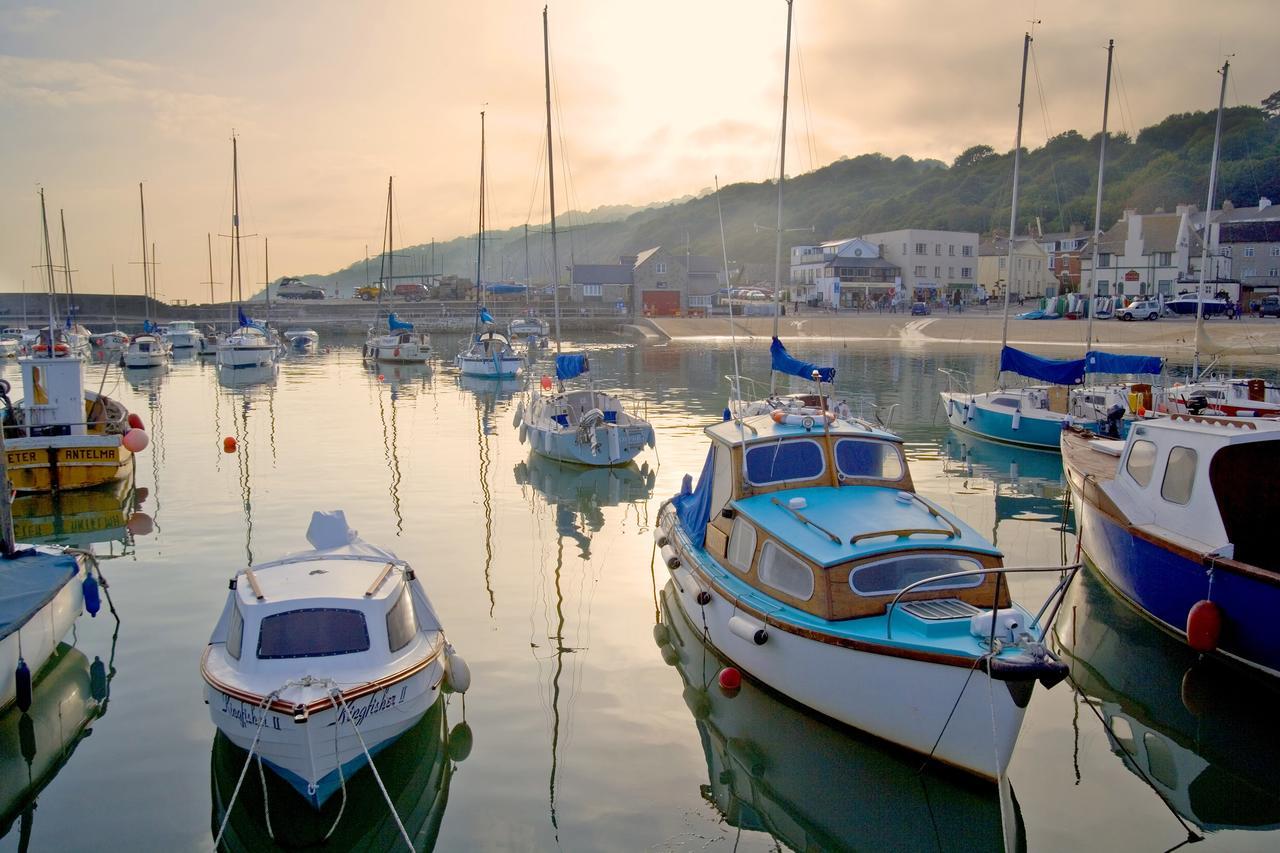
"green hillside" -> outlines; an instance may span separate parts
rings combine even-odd
[[[909,227],[989,232],[1007,229],[1013,153],[1000,154],[981,144],[961,153],[952,164],[877,153],[841,159],[825,167],[789,179],[785,187],[786,227],[813,229],[784,235],[788,245]],[[1109,227],[1128,206],[1147,212],[1184,203],[1205,205],[1215,117],[1214,112],[1176,114],[1130,138],[1122,134],[1109,136],[1102,222]],[[720,246],[715,197],[707,195],[649,207],[609,222],[610,208],[584,216],[570,215],[561,220],[560,264],[616,261],[618,256],[658,245],[683,248],[687,239],[692,253],[719,256]],[[1094,206],[1099,138],[1068,131],[1023,155],[1018,231],[1025,234],[1038,221],[1043,232],[1066,230],[1074,223],[1090,226]],[[1280,118],[1251,106],[1226,110],[1217,196],[1239,206],[1254,205],[1261,195],[1280,201]],[[722,189],[728,255],[732,261],[772,265],[774,257],[774,233],[754,227],[775,222],[776,183],[738,183]],[[525,278],[524,226],[488,236],[485,280]],[[436,245],[436,268],[447,274],[474,276],[475,234]],[[549,241],[542,226],[529,226],[530,267],[534,281],[549,281]],[[304,276],[312,284],[348,287],[366,282],[363,259],[333,274]],[[429,245],[403,249],[409,259],[395,261],[398,271],[428,270]]]

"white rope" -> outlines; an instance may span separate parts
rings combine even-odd
[[[347,793],[345,776],[342,763],[339,756],[340,722],[340,718],[335,714],[334,737],[335,760],[339,777],[342,797],[338,813],[333,823],[325,835],[323,840],[327,842],[339,824],[344,812],[347,801]]]
[[[257,762],[263,795],[264,814],[268,835],[274,842],[275,838],[269,811],[269,802],[267,784],[261,754],[257,754]]]
[[[352,722],[352,727],[363,750],[370,769],[387,803],[401,835],[411,852],[415,850],[413,843],[378,772],[353,715],[342,692],[336,688],[332,688],[329,694],[342,704]],[[335,760],[341,765],[340,757],[335,756]]]
[[[1001,766],[996,717],[994,702],[994,689],[990,663],[988,663],[987,672],[993,741],[993,751],[1000,808],[1002,835],[1006,841],[1009,837],[1005,805],[1004,791],[1008,783]]]
[[[217,850],[227,827],[234,804],[239,794],[259,741],[261,733],[266,721],[266,709],[274,699],[278,697],[280,691],[277,690],[266,696],[256,707],[262,711],[260,720],[253,739],[249,748],[247,759],[239,775],[238,781],[228,802],[225,813],[214,842],[215,851]]]

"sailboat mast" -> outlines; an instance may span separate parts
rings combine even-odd
[[[528,223],[524,224],[524,258],[525,274],[526,300],[527,307],[531,301],[531,286],[528,242]]]
[[[208,263],[209,273],[209,279],[208,283],[210,287],[210,304],[214,304],[214,292],[213,288],[214,284],[213,276],[212,261],[211,233],[207,232]]]
[[[242,254],[241,247],[238,184],[238,150],[236,138],[233,134],[233,237],[234,271],[237,302],[243,302],[242,277]]]
[[[1221,70],[1222,80],[1215,127],[1214,143],[1212,153],[1208,193],[1205,212],[1205,226],[1203,238],[1199,283],[1197,291],[1197,306],[1196,317],[1197,327],[1196,346],[1193,357],[1192,380],[1199,379],[1199,332],[1203,319],[1203,297],[1206,278],[1211,215],[1213,211],[1221,133],[1226,90],[1230,63],[1226,60]]]
[[[42,228],[44,243],[49,295],[48,309],[49,313],[49,325],[48,330],[49,336],[47,354],[51,360],[55,355],[54,339],[55,335],[55,281],[48,227],[44,193],[42,188],[40,192]]]
[[[112,302],[113,310],[112,327],[113,331],[118,330],[117,307],[116,282],[114,268],[114,263],[111,267],[112,295]]]
[[[1010,296],[1013,274],[1013,254],[1016,231],[1020,164],[1021,158],[1021,143],[1025,100],[1026,76],[1029,51],[1032,38],[1029,32],[1024,35],[1023,52],[1017,126],[1015,141],[1015,155],[1012,188],[1008,251],[1007,258],[1006,279],[1004,283],[1003,316],[1001,348],[1002,353],[1007,344]]]
[[[62,244],[64,260],[64,273],[68,298],[68,320],[74,315],[75,311],[71,264],[69,258],[69,248],[67,242],[64,211],[60,208],[60,223]]]
[[[793,0],[787,0],[787,19],[784,70],[784,84],[782,106],[776,228],[776,248],[775,259],[773,336],[777,337],[779,333],[781,302],[782,249],[783,237],[783,191],[785,179],[785,160],[788,107],[790,54],[793,10]],[[770,371],[770,390],[772,394],[776,373]]]
[[[387,218],[387,259],[388,279],[394,294],[394,237],[393,204],[393,176],[389,176],[388,183]],[[384,282],[383,286],[384,290],[388,286]]]
[[[736,339],[736,329],[733,316],[733,309],[732,284],[730,280],[722,208],[717,174],[715,178],[715,188],[722,249],[723,264],[728,302],[728,318],[730,327],[734,369],[733,392],[735,399],[735,415],[741,402],[740,385],[740,377]]]
[[[481,110],[480,114],[481,126],[481,140],[479,212],[477,243],[476,280],[475,284],[477,305],[481,305],[483,301],[483,288],[481,275],[483,255],[484,223],[485,167],[485,111]],[[477,310],[473,328],[478,334],[480,321],[479,316],[479,310]]]
[[[265,322],[269,327],[270,319],[270,287],[271,279],[269,273],[269,238],[264,237],[264,270],[266,303],[266,318]]]
[[[1106,83],[1104,93],[1104,108],[1101,135],[1094,224],[1092,263],[1092,273],[1086,305],[1087,317],[1085,348],[1086,354],[1092,346],[1092,331],[1094,316],[1094,300],[1097,295],[1097,269],[1099,254],[1099,244],[1102,234],[1101,221],[1109,104],[1109,100],[1114,44],[1114,38],[1108,42],[1107,57]]]
[[[544,5],[543,16],[544,42],[544,70],[546,103],[548,181],[550,208],[553,301],[555,317],[556,354],[561,354],[561,338],[559,296],[559,276],[555,206],[551,106],[548,21],[548,8]]]
[[[151,325],[149,321],[150,316],[149,311],[150,293],[148,265],[148,244],[146,230],[145,203],[143,183],[139,182],[139,189],[142,246],[142,267],[144,275],[144,317],[147,326]],[[149,327],[143,331],[150,331]]]

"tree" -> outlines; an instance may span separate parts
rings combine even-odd
[[[1263,110],[1269,118],[1273,118],[1280,117],[1280,90],[1277,90],[1262,100],[1261,105]]]
[[[962,168],[971,166],[996,155],[994,149],[988,145],[979,144],[971,147],[962,152],[958,155],[953,163],[953,168]]]

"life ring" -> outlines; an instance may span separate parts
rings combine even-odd
[[[69,352],[69,347],[65,344],[56,344],[54,348],[55,353],[65,353]],[[43,343],[35,345],[34,350],[36,352],[46,352],[48,349],[48,345]]]
[[[834,423],[836,419],[835,415],[830,411],[820,412],[817,408],[809,407],[805,407],[794,410],[774,410],[771,415],[772,420],[778,425],[800,425],[807,429],[812,427],[819,417],[824,417],[828,424]]]

